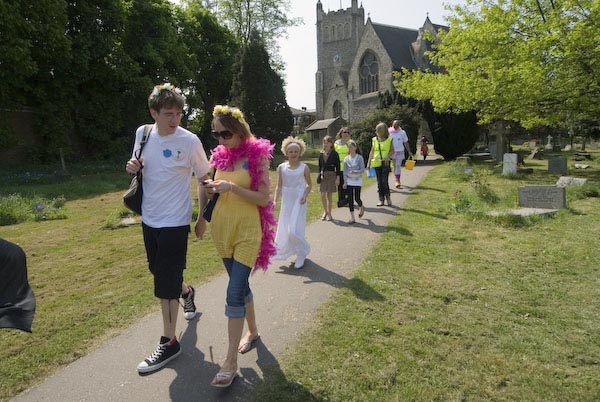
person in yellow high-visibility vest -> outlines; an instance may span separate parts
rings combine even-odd
[[[350,131],[348,127],[342,127],[339,131],[336,136],[336,140],[334,144],[334,150],[338,153],[341,164],[340,168],[341,172],[339,178],[340,178],[338,188],[338,207],[342,207],[348,204],[348,195],[347,191],[343,188],[344,182],[344,174],[343,176],[344,163],[343,161],[349,152],[348,147],[348,142],[350,139]]]
[[[367,169],[371,167],[375,168],[378,189],[379,201],[376,206],[384,206],[384,199],[390,207],[392,205],[388,178],[391,171],[390,164],[390,159],[394,154],[394,148],[392,140],[388,132],[388,126],[382,122],[376,126],[376,135],[372,139],[372,144],[367,163]]]

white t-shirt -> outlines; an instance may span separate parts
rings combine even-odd
[[[157,132],[154,124],[142,153],[143,165],[143,180],[142,221],[147,225],[154,228],[176,227],[190,225],[192,217],[191,181],[192,171],[198,179],[209,173],[209,163],[201,142],[198,136],[179,126],[173,134],[161,137]],[[144,125],[137,129],[133,155],[138,148],[144,133]]]
[[[404,157],[404,143],[408,141],[408,137],[405,131],[400,128],[395,131],[393,127],[389,127],[388,131],[392,140],[395,152],[395,156],[402,156],[402,160]]]

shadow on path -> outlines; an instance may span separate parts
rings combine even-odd
[[[349,279],[343,276],[331,271],[307,258],[303,269],[297,269],[286,266],[281,266],[282,270],[276,272],[279,274],[283,274],[295,276],[303,276],[307,278],[304,282],[305,284],[316,283],[318,282],[327,284],[339,289],[342,288],[347,288],[351,290],[357,298],[367,301],[384,301],[385,297],[376,291],[359,278],[353,278]]]
[[[280,395],[282,401],[291,402],[295,401],[310,402],[321,402],[324,400],[314,396],[309,390],[300,383],[288,380],[285,374],[281,369],[279,362],[265,344],[263,343],[262,338],[256,344],[255,348],[257,355],[256,363],[262,372],[263,378],[252,368],[243,368],[240,370],[244,380],[244,394],[252,392],[254,400],[262,400],[263,392],[267,392],[271,396],[274,394]],[[246,399],[239,399],[240,401]]]
[[[205,401],[213,401],[220,400],[219,395],[221,390],[210,386],[210,382],[215,374],[219,371],[220,366],[212,361],[212,356],[209,357],[211,361],[207,361],[204,353],[196,347],[198,338],[197,328],[200,323],[199,315],[196,318],[187,322],[187,326],[180,338],[182,353],[173,363],[167,366],[173,368],[177,374],[175,378],[171,383],[169,387],[170,400],[176,402]],[[222,400],[230,400],[226,398]]]

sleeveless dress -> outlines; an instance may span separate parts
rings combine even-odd
[[[261,221],[257,205],[248,202],[232,192],[228,191],[220,194],[219,198],[215,205],[211,222],[211,233],[217,252],[221,258],[233,258],[237,261],[251,268],[255,265],[260,248],[262,238]],[[242,167],[233,171],[226,171],[216,170],[215,180],[228,180],[244,188],[249,189],[251,185],[251,180],[248,170]]]
[[[275,241],[277,253],[272,260],[285,260],[293,255],[301,257],[306,257],[310,251],[310,246],[305,238],[305,232],[307,208],[307,203],[301,204],[300,201],[304,194],[306,189],[306,181],[304,175],[306,164],[302,163],[295,169],[290,169],[287,162],[280,164],[280,169],[282,177],[282,198],[279,219]]]

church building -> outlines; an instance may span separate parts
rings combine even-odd
[[[429,32],[435,37],[440,29],[449,29],[445,26],[433,24],[427,16],[422,27],[417,30],[374,23],[369,17],[365,20],[365,11],[362,5],[358,6],[358,0],[352,0],[350,8],[324,12],[322,2],[318,0],[316,5],[317,59],[318,69],[316,73],[316,118],[320,133],[315,136],[314,141],[326,134],[335,134],[341,125],[360,119],[377,107],[379,103],[378,95],[387,91],[393,92],[393,72],[403,68],[437,71],[436,67],[430,64],[425,52],[431,49],[431,42],[425,39],[425,32]]]

